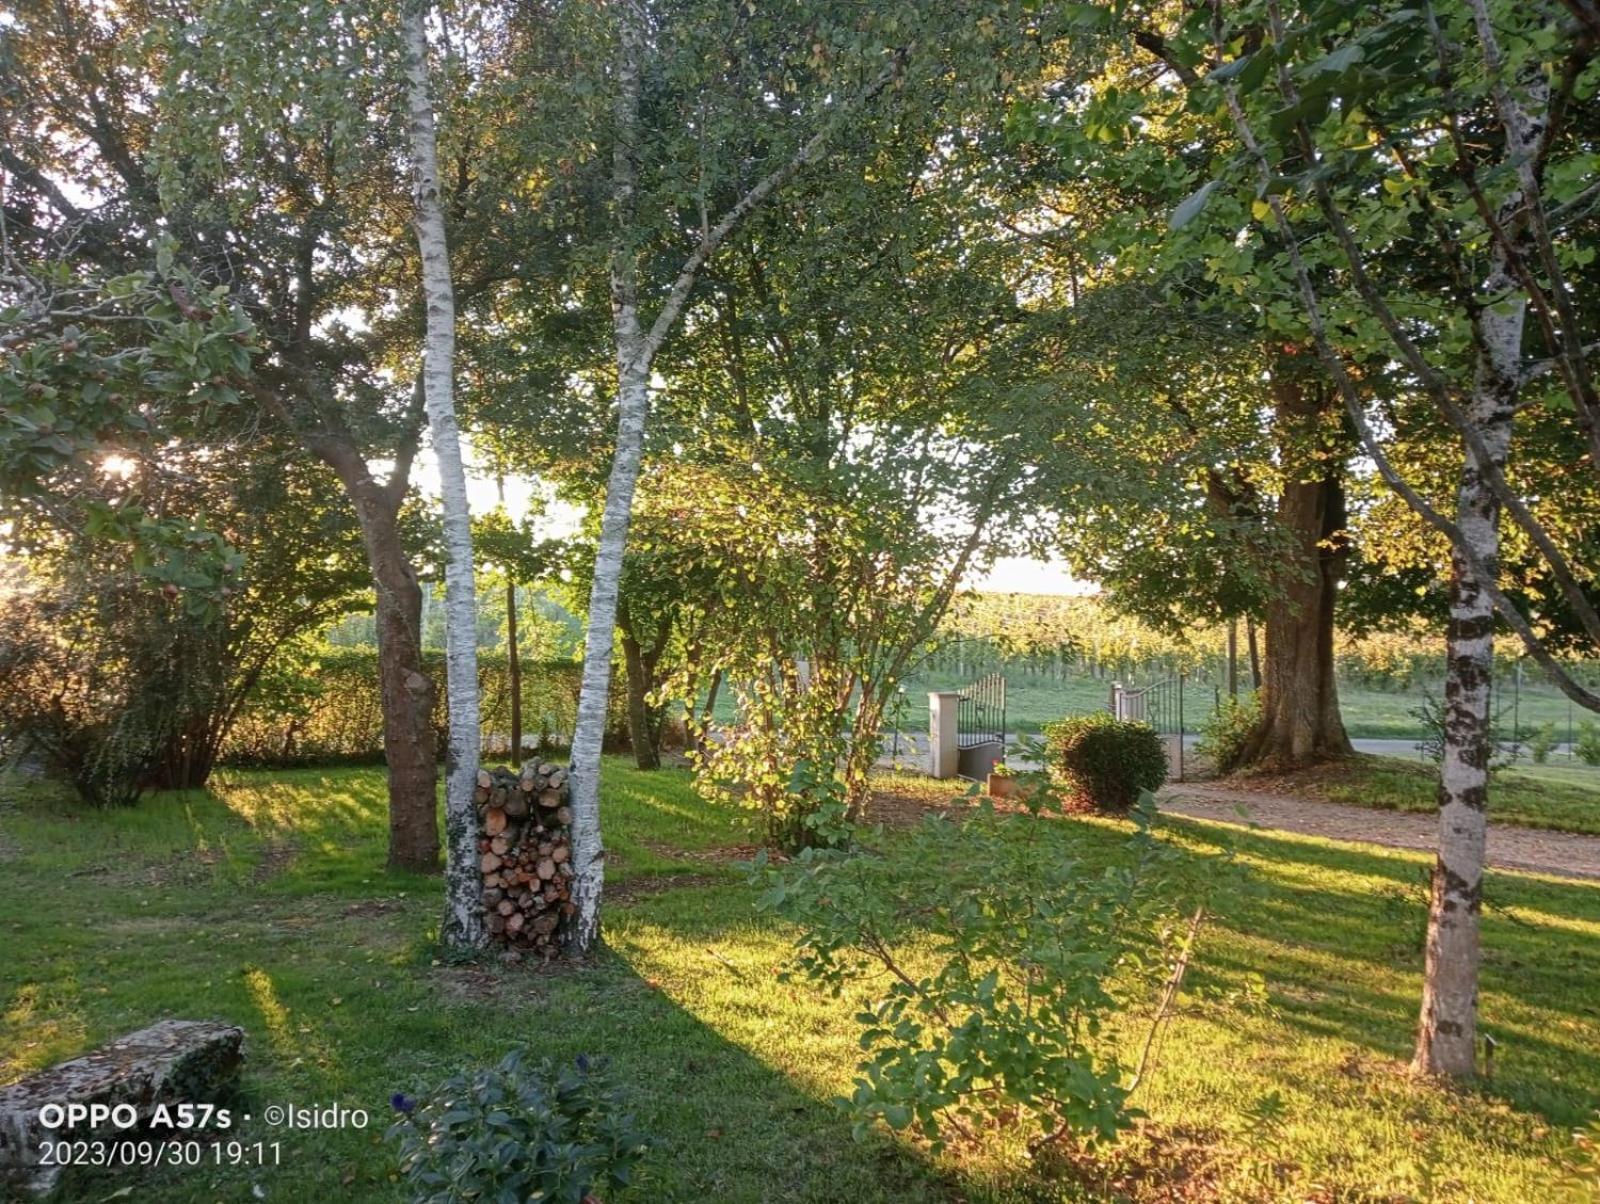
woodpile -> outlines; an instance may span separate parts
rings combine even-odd
[[[530,760],[519,773],[509,769],[480,770],[475,798],[478,810],[480,866],[483,880],[482,904],[490,939],[514,949],[529,951],[548,958],[559,954],[565,921],[576,912],[571,899],[570,792],[566,768]]]

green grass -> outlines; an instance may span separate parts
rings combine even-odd
[[[1463,1093],[1420,1084],[1403,1073],[1418,1000],[1421,856],[1179,821],[1172,837],[1199,848],[1232,840],[1244,877],[1222,885],[1178,1014],[1138,1099],[1150,1122],[1089,1172],[1089,1187],[1028,1174],[980,1149],[938,1155],[884,1135],[859,1145],[826,1101],[847,1088],[857,1056],[852,997],[834,1001],[777,979],[791,935],[754,915],[743,879],[715,854],[746,839],[741,819],[701,802],[678,771],[643,774],[607,762],[608,950],[594,965],[557,972],[437,964],[437,881],[383,871],[382,774],[373,770],[230,775],[210,793],[154,796],[131,812],[97,813],[74,807],[48,786],[10,782],[0,809],[0,1082],[167,1015],[234,1019],[250,1034],[244,1107],[257,1117],[268,1102],[345,1103],[377,1117],[370,1130],[288,1134],[248,1121],[239,1137],[282,1142],[281,1167],[77,1175],[63,1198],[85,1204],[131,1186],[129,1198],[179,1203],[225,1201],[401,1201],[390,1147],[377,1137],[389,1095],[498,1056],[517,1039],[548,1056],[608,1055],[644,1126],[663,1138],[639,1198],[652,1201],[1001,1201],[1130,1198],[1527,1201],[1582,1198],[1549,1185],[1563,1132],[1600,1108],[1600,887],[1512,874],[1489,875],[1482,996],[1484,1026],[1501,1042],[1494,1080]],[[1068,821],[1059,837],[1108,856],[1124,832],[1115,822]],[[1245,1111],[1275,1091],[1286,1109],[1276,1136],[1248,1129]],[[1142,1025],[1131,1016],[1120,1036],[1131,1045]]]
[[[1318,797],[1334,802],[1377,809],[1430,814],[1437,813],[1437,769],[1432,764],[1360,754],[1293,775],[1273,775],[1275,791]],[[1595,772],[1581,768],[1519,764],[1496,772],[1490,785],[1489,804],[1491,822],[1600,835],[1600,794],[1595,789]]]
[[[1425,689],[1437,699],[1443,696],[1443,683],[1416,684],[1404,690],[1376,690],[1343,680],[1339,686],[1341,711],[1350,736],[1414,740],[1423,736],[1424,727],[1412,712],[1423,705]],[[1514,732],[1524,742],[1545,723],[1552,726],[1557,740],[1565,744],[1581,735],[1585,723],[1594,718],[1573,706],[1563,695],[1543,682],[1525,682],[1516,694],[1509,682],[1497,681],[1494,708],[1502,739],[1510,740]]]

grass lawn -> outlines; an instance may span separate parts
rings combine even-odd
[[[1437,812],[1437,768],[1431,764],[1360,753],[1298,773],[1264,775],[1250,780],[1275,791],[1374,809],[1433,814]],[[1596,788],[1593,769],[1518,764],[1495,773],[1488,792],[1491,822],[1600,835],[1600,792]]]
[[[1495,683],[1494,711],[1501,739],[1510,741],[1514,733],[1525,742],[1540,728],[1549,724],[1558,742],[1567,743],[1581,735],[1586,723],[1593,722],[1594,717],[1576,708],[1549,684],[1525,681],[1518,696],[1513,694],[1511,683],[1501,680]],[[1420,682],[1405,690],[1374,690],[1343,680],[1339,686],[1340,709],[1351,737],[1419,739],[1425,730],[1413,712],[1424,703],[1424,687]],[[1443,682],[1430,682],[1425,688],[1437,699],[1443,697]]]
[[[746,837],[739,818],[702,803],[678,770],[646,774],[607,764],[608,950],[594,965],[551,972],[439,963],[434,946],[438,881],[384,872],[382,774],[370,769],[227,775],[211,792],[154,796],[131,812],[90,813],[36,783],[7,782],[0,806],[0,1082],[167,1015],[235,1020],[249,1031],[243,1140],[281,1142],[279,1167],[75,1175],[63,1198],[171,1201],[401,1201],[392,1147],[379,1138],[390,1094],[500,1056],[514,1039],[550,1056],[608,1055],[645,1128],[662,1137],[637,1198],[650,1201],[1459,1200],[1519,1202],[1585,1198],[1557,1182],[1552,1157],[1600,1105],[1600,887],[1497,872],[1489,876],[1482,992],[1484,1026],[1501,1042],[1492,1080],[1460,1093],[1416,1082],[1404,1073],[1419,992],[1420,856],[1177,820],[1166,831],[1197,849],[1231,839],[1244,874],[1221,888],[1177,1017],[1136,1100],[1150,1115],[1138,1131],[1071,1177],[1026,1173],[982,1150],[956,1148],[938,1156],[884,1134],[858,1145],[827,1101],[848,1087],[857,1056],[854,999],[827,999],[777,980],[790,935],[753,915],[750,892],[727,859]],[[365,1107],[376,1119],[367,1131],[287,1132],[265,1128],[260,1111],[270,1102]],[[1053,824],[1051,838],[1106,856],[1126,829],[1108,820]],[[1275,1092],[1284,1112],[1273,1125],[1245,1119]],[[1117,1035],[1133,1048],[1141,1017]]]

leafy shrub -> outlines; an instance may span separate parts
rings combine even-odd
[[[1178,952],[1192,943],[1200,912],[1189,926],[1173,923],[1207,862],[1187,857],[1150,834],[1156,809],[1148,794],[1135,813],[1138,829],[1105,857],[1101,836],[1041,814],[1055,803],[1036,793],[1025,810],[1000,815],[987,803],[962,822],[931,816],[888,856],[808,848],[783,867],[758,856],[751,877],[762,890],[757,907],[797,925],[802,934],[786,979],[803,979],[839,997],[849,988],[872,996],[856,1015],[864,1056],[851,1098],[841,1101],[859,1139],[879,1119],[898,1130],[913,1126],[938,1147],[948,1128],[970,1137],[978,1125],[1027,1125],[1045,1139],[1072,1133],[1110,1137],[1131,1122],[1130,1081],[1102,1024],[1112,1015],[1148,1001]]]
[[[1600,765],[1600,729],[1594,722],[1587,722],[1574,743],[1574,754],[1586,765]]]
[[[1261,711],[1259,696],[1253,693],[1240,697],[1229,697],[1222,699],[1217,709],[1201,724],[1201,737],[1196,747],[1200,756],[1219,772],[1227,772],[1237,766],[1242,756],[1246,742],[1260,721]]]
[[[759,680],[736,685],[742,713],[760,714],[767,721],[745,722],[723,731],[718,741],[708,743],[690,757],[697,771],[696,785],[707,798],[758,812],[768,844],[788,852],[808,847],[842,847],[852,840],[846,770],[851,761],[853,733],[848,712],[836,705],[837,692],[815,684],[808,690],[785,689],[773,682]]]
[[[1104,712],[1072,717],[1046,726],[1045,732],[1049,763],[1073,797],[1099,810],[1128,812],[1143,791],[1153,791],[1165,782],[1168,770],[1166,753],[1160,737],[1148,724],[1119,720]]]
[[[1534,763],[1541,765],[1547,763],[1550,754],[1558,742],[1555,722],[1546,722],[1534,731],[1528,739],[1528,746]]]
[[[496,1067],[457,1074],[419,1101],[399,1093],[391,1099],[400,1117],[387,1134],[400,1142],[400,1170],[408,1182],[414,1204],[534,1200],[574,1204],[601,1193],[609,1200],[630,1186],[633,1171],[652,1143],[622,1110],[600,1067],[581,1056],[574,1063],[557,1069],[547,1061],[529,1068],[521,1050],[513,1050]]]
[[[133,805],[141,797],[173,735],[205,710],[217,688],[218,626],[208,615],[191,613],[185,604],[132,574],[100,573],[75,567],[59,579],[16,581],[0,618],[0,755],[34,755],[72,784],[83,801],[98,806]]]

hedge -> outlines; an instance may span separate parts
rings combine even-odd
[[[242,711],[223,746],[221,761],[234,765],[276,766],[379,759],[383,753],[377,650],[365,648],[325,648],[299,667],[293,681],[262,688]],[[570,661],[522,663],[523,742],[555,749],[568,747],[575,721],[582,665]],[[479,652],[481,724],[485,749],[506,751],[510,733],[510,684],[508,660],[503,654]],[[433,719],[441,751],[446,747],[447,707],[443,651],[424,652],[424,669],[438,686]],[[626,748],[626,688],[618,674],[611,690],[607,729],[607,747]]]

